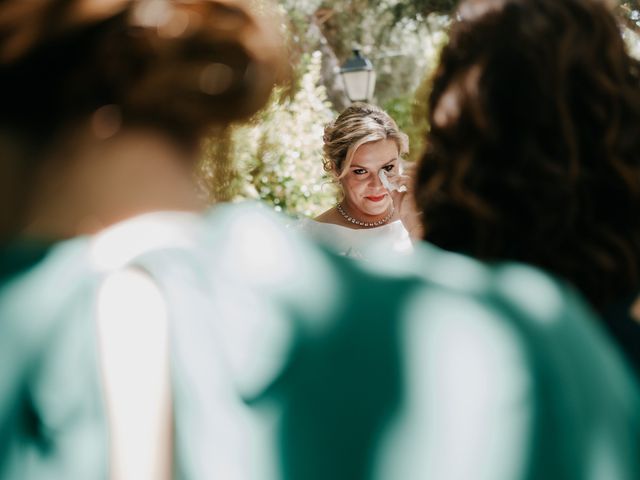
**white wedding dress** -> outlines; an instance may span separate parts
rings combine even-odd
[[[298,221],[296,228],[303,232],[312,239],[329,247],[342,255],[357,258],[368,258],[370,250],[374,249],[378,251],[386,251],[403,254],[407,254],[413,252],[413,246],[409,234],[401,220],[397,220],[381,226],[367,229],[356,229],[334,224],[319,222],[315,220],[305,218]]]

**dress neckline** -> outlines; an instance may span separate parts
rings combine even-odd
[[[330,226],[339,228],[344,229],[350,231],[376,231],[381,230],[390,226],[395,225],[399,222],[402,223],[400,219],[395,220],[379,226],[370,228],[364,228],[360,229],[328,222],[323,222],[313,219],[308,218],[304,220],[317,224]]]

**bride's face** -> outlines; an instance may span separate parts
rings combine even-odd
[[[351,164],[347,167],[347,171],[341,179],[341,183],[344,194],[344,203],[352,215],[360,219],[369,220],[373,217],[379,217],[388,213],[392,203],[391,197],[379,178],[380,170],[385,171],[392,175],[398,174],[399,164],[399,152],[395,140],[386,139],[361,145],[354,154]]]

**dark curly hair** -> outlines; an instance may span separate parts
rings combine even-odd
[[[472,0],[462,4],[437,68],[428,104],[430,126],[426,150],[418,169],[416,199],[424,214],[425,239],[448,250],[460,251],[485,260],[513,260],[531,263],[559,275],[576,284],[598,309],[638,289],[640,260],[640,71],[638,63],[627,54],[616,20],[602,0]]]

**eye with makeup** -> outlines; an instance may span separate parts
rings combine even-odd
[[[362,168],[356,168],[352,170],[352,173],[359,176],[364,175],[369,172],[366,169]],[[395,164],[390,164],[383,167],[382,168],[383,170],[389,173],[393,171],[395,167]]]

